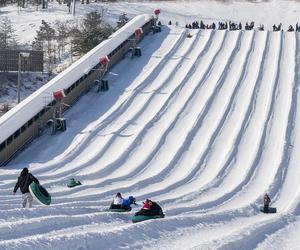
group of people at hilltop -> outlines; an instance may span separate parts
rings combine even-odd
[[[199,21],[195,21],[193,22],[184,26],[188,29],[209,29],[228,30],[226,29],[233,30],[242,30],[243,27],[241,22],[237,23],[229,21],[230,22],[218,22],[218,26],[213,22],[210,24],[206,24],[202,21],[198,22]],[[287,31],[290,32],[297,31],[295,32],[300,32],[300,27],[297,22],[294,29],[293,25],[289,25]],[[246,22],[245,26],[244,24],[244,29],[247,30],[253,30],[254,28],[254,23],[252,20],[250,23]],[[283,30],[282,27],[282,23],[276,25],[274,23],[273,27],[272,25],[273,31],[279,31]],[[260,24],[257,28],[260,31],[266,30],[263,24]],[[169,21],[169,25],[171,25],[172,21]]]
[[[33,198],[29,190],[29,187],[32,182],[39,184],[38,179],[29,172],[28,168],[23,168],[13,190],[13,195],[15,195],[19,187],[23,197],[22,205],[23,208],[31,208],[32,206]],[[136,212],[135,215],[156,216],[165,217],[162,208],[155,202],[149,199],[147,199],[143,202],[143,206],[140,211]],[[131,211],[131,205],[137,205],[135,197],[129,196],[127,199],[122,197],[121,193],[118,192],[115,196],[110,206],[110,209],[123,209],[126,211]],[[264,196],[264,203],[263,212],[268,213],[269,211],[269,205],[271,200],[267,192]]]
[[[233,30],[242,30],[242,24],[241,22],[237,23],[229,21],[230,22],[218,22],[218,26],[213,22],[210,24],[204,24],[203,20],[202,22],[201,20],[199,24],[198,20],[191,23],[193,24],[186,24],[186,26],[185,27],[189,29],[209,29],[228,30],[226,29]],[[254,23],[253,21],[250,23],[246,22],[245,26],[245,30],[252,30],[254,27]],[[260,31],[261,29],[262,25],[261,27],[260,25]],[[169,23],[171,23],[170,21]]]

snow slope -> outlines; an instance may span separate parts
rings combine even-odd
[[[94,89],[78,101],[66,114],[68,130],[63,133],[51,136],[50,131],[35,141],[6,167],[0,169],[0,249],[299,249],[300,192],[299,145],[300,112],[299,108],[299,34],[292,32],[227,31],[191,30],[192,37],[188,39],[186,30],[173,26],[164,26],[161,33],[146,37],[141,43],[142,57],[132,59],[128,56],[112,69],[115,74],[108,74],[110,90],[100,94]],[[35,204],[31,210],[20,209],[21,195],[11,196],[16,179],[22,167],[28,167],[53,196],[52,206],[45,207]],[[132,224],[131,217],[140,207],[146,197],[156,201],[163,207],[166,218]],[[125,196],[136,195],[139,205],[132,212],[112,213],[105,211],[117,191]],[[265,191],[270,194],[272,201],[271,205],[277,207],[278,214],[263,214],[259,211]],[[72,176],[78,178],[84,185],[70,189],[65,185]]]

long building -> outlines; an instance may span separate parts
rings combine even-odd
[[[108,69],[121,60],[131,47],[132,39],[136,39],[135,34],[136,29],[142,28],[143,32],[140,37],[139,40],[145,35],[149,33],[154,24],[154,18],[149,15],[139,15],[133,19],[124,26],[114,33],[106,40],[101,43],[81,58],[42,87],[36,91],[0,118],[0,166],[4,165],[11,159],[23,148],[36,137],[40,135],[41,131],[45,128],[48,120],[52,118],[53,114],[53,109],[59,105],[53,97],[53,92],[64,89],[66,96],[63,101],[68,105],[72,105],[81,95],[85,93],[91,88],[91,84],[99,77],[99,68],[100,66],[99,59],[106,55],[109,59]]]

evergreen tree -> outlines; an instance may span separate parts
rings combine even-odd
[[[72,35],[71,44],[70,42],[71,48],[71,54],[74,56],[78,56],[80,55],[81,47],[82,40],[84,39],[82,32],[79,28],[78,26],[74,26],[70,28],[70,34]]]
[[[42,19],[42,24],[37,32],[37,35],[35,39],[36,42],[40,42],[43,44],[43,48],[45,46],[49,57],[51,57],[52,49],[52,41],[54,40],[55,36],[55,31],[50,25],[50,24],[43,20]]]
[[[73,34],[72,45],[73,43],[73,53],[78,55],[79,54],[84,54],[86,53],[110,36],[114,30],[110,25],[102,22],[101,16],[96,10],[87,14],[83,20],[82,26],[79,29],[78,27],[76,32],[72,32]]]
[[[6,49],[14,47],[17,45],[15,30],[13,29],[11,21],[7,18],[2,18],[4,19],[0,19],[0,49]]]
[[[117,22],[117,29],[118,29],[124,26],[129,20],[129,19],[126,15],[126,13],[124,13],[120,15]]]
[[[45,60],[48,65],[48,69],[50,73],[51,71],[52,63],[55,63],[56,59],[55,43],[54,45],[53,41],[55,40],[55,31],[50,25],[50,24],[43,20],[42,19],[42,23],[37,32],[37,34],[32,45],[33,48],[36,49],[46,51],[46,55]]]
[[[32,43],[32,48],[35,50],[43,50],[43,41],[40,40],[36,37],[35,37],[33,42]]]
[[[66,45],[69,35],[69,28],[65,22],[60,21],[56,21],[55,24],[55,28],[54,26],[56,33],[55,32],[56,43],[57,41],[58,55],[59,61],[61,61],[61,54],[65,52],[64,49]]]

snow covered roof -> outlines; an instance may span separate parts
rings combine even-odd
[[[134,33],[135,29],[141,27],[151,19],[151,15],[146,14],[134,17],[131,21],[114,33],[107,39],[93,49],[69,67],[31,95],[1,117],[0,118],[0,144],[36,114],[53,99],[52,94],[54,91],[67,88],[70,86],[86,73],[90,71],[95,65],[97,65],[101,56],[109,54],[123,42],[129,38]]]

